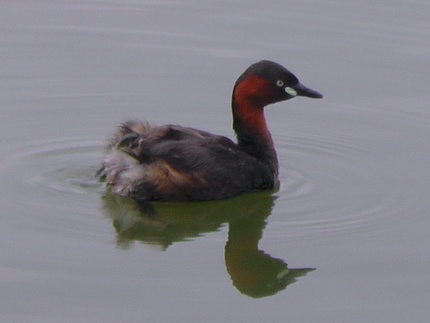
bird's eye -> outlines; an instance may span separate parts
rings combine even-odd
[[[281,80],[277,80],[276,85],[279,87],[283,87],[284,86],[284,82]]]

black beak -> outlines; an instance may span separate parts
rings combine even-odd
[[[305,86],[299,82],[292,88],[297,91],[297,96],[300,96],[312,98],[323,98],[323,95],[320,93]]]

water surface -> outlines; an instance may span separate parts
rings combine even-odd
[[[24,1],[4,3],[0,12],[1,74],[0,238],[2,249],[0,256],[0,320],[10,322],[99,322],[136,321],[159,322],[220,321],[257,322],[421,322],[428,320],[430,291],[429,216],[430,166],[429,125],[430,5],[423,1],[363,1],[359,3],[304,1],[233,1],[51,1],[39,2]],[[237,76],[250,64],[261,59],[272,59],[288,67],[306,84],[325,94],[325,100],[296,99],[267,108],[267,120],[274,138],[281,166],[279,191],[245,195],[230,200],[201,203],[140,205],[111,195],[93,178],[102,158],[102,148],[118,122],[134,116],[158,123],[178,123],[233,137],[229,104],[231,89]]]

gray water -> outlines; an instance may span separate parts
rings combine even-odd
[[[2,1],[0,12],[0,139],[0,322],[426,322],[430,314],[430,234],[430,142],[430,2],[417,0],[365,1],[348,4],[344,1],[65,1]],[[93,177],[102,158],[102,147],[119,122],[135,116],[157,124],[174,123],[195,127],[232,137],[229,101],[233,82],[248,65],[261,59],[275,60],[293,71],[303,83],[325,94],[325,100],[296,99],[267,108],[266,115],[281,162],[279,191],[246,195],[224,201],[188,204],[156,204],[157,218],[128,200],[110,196]]]

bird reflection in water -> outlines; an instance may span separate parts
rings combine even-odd
[[[116,234],[116,239],[118,247],[126,249],[135,241],[158,246],[164,251],[175,242],[186,241],[220,229],[227,222],[229,226],[228,240],[225,246],[225,265],[234,285],[241,293],[254,298],[270,296],[284,289],[290,284],[296,282],[298,277],[303,276],[316,268],[288,268],[287,263],[280,259],[271,256],[258,248],[258,244],[266,224],[266,218],[270,215],[276,198],[269,192],[261,192],[246,194],[226,200],[189,203],[148,203],[138,204],[130,199],[119,197],[108,192],[104,197],[104,209],[108,217],[112,219]]]

